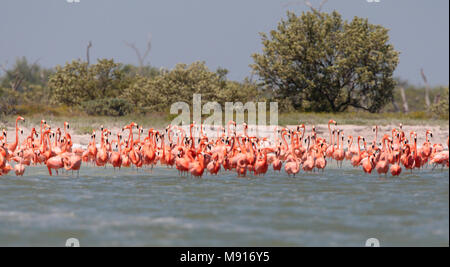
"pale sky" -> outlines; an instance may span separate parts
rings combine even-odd
[[[0,0],[0,64],[12,65],[17,57],[26,56],[31,62],[39,59],[39,63],[47,67],[51,67],[78,58],[85,59],[87,41],[92,40],[91,62],[98,58],[113,58],[120,62],[137,64],[137,59],[133,51],[125,45],[123,41],[134,42],[143,51],[148,34],[151,34],[153,46],[148,60],[152,66],[171,68],[177,63],[191,63],[198,60],[206,61],[211,70],[216,70],[219,66],[229,69],[229,79],[241,80],[250,74],[251,54],[261,51],[261,40],[258,32],[268,32],[276,27],[281,18],[286,17],[286,10],[292,10],[298,12],[308,9],[301,0],[157,0],[150,1],[138,0],[82,0],[78,3],[69,3],[65,0]],[[390,29],[391,41],[397,50],[401,52],[400,62],[395,75],[417,85],[423,85],[420,75],[420,68],[423,67],[430,83],[434,85],[449,85],[449,0],[380,0],[380,3],[370,3],[365,0],[330,0],[325,5],[323,10],[328,12],[335,9],[342,14],[345,19],[351,19],[356,16],[369,18],[369,22],[382,25]],[[319,6],[320,0],[311,0],[314,5]],[[298,4],[285,5],[293,2]]]

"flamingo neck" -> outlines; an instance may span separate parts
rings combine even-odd
[[[48,133],[47,136],[47,144],[48,150],[51,156],[52,150],[50,138]]]
[[[285,139],[286,132],[283,132],[281,136],[283,142],[286,148],[287,151],[289,148],[287,141]]]
[[[168,130],[168,137],[169,143],[172,143],[172,133],[173,133],[170,127]]]
[[[132,150],[134,147],[133,141],[134,142],[132,129],[130,126],[129,130],[130,130],[128,142],[128,146],[131,146]]]
[[[332,135],[330,125],[330,123],[328,123],[328,127],[330,139],[330,143],[332,146]]]
[[[340,138],[340,134],[338,131],[337,136],[337,149],[340,149],[340,139],[339,136]]]
[[[388,139],[384,138],[382,140],[382,145],[383,143],[382,147],[382,151],[386,152],[387,148],[386,150],[386,140]]]
[[[15,143],[14,143],[17,147],[18,142],[18,138],[19,140],[18,135],[18,122],[19,118],[17,118],[16,121],[16,132]]]
[[[162,150],[162,156],[165,157],[165,148],[164,135],[161,139],[161,144],[163,152]]]
[[[40,139],[40,145],[42,145],[43,141],[43,133],[42,124],[43,124],[41,121],[40,128],[40,136],[41,134]]]

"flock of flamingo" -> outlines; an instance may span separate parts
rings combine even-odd
[[[337,127],[336,121],[332,120],[328,121],[329,140],[318,135],[314,126],[308,132],[304,124],[292,129],[277,127],[274,131],[274,140],[248,135],[248,126],[244,123],[242,133],[237,133],[235,121],[228,122],[227,129],[220,127],[214,137],[205,134],[203,125],[190,124],[188,137],[182,127],[170,125],[160,132],[152,128],[148,129],[148,135],[142,138],[145,129],[133,122],[113,136],[110,130],[101,126],[99,132],[93,131],[90,142],[86,149],[74,148],[69,129],[69,123],[65,122],[62,132],[60,128],[53,130],[43,119],[40,124],[40,132],[33,128],[28,136],[19,145],[19,134],[24,135],[18,124],[25,119],[19,116],[16,121],[15,141],[7,143],[7,130],[0,137],[0,176],[6,175],[13,170],[17,176],[23,176],[26,166],[45,164],[51,177],[54,169],[58,176],[58,170],[79,171],[83,163],[99,167],[110,165],[115,168],[132,167],[141,168],[145,166],[153,167],[158,164],[176,168],[181,175],[190,173],[193,177],[202,177],[206,168],[209,173],[216,175],[221,171],[235,171],[238,177],[245,177],[249,172],[256,176],[265,174],[271,164],[274,171],[279,171],[283,168],[288,175],[295,175],[301,172],[324,171],[328,161],[334,161],[341,167],[344,160],[350,161],[351,165],[369,174],[374,170],[380,175],[389,173],[394,176],[400,175],[403,168],[411,171],[422,168],[427,165],[449,167],[449,141],[447,137],[447,150],[440,144],[429,142],[433,134],[429,129],[425,134],[426,140],[419,149],[417,143],[417,132],[411,131],[409,135],[402,130],[402,125],[381,137],[381,142],[378,142],[378,127],[374,126],[375,139],[370,141],[361,136],[347,136],[346,146],[344,132]],[[198,131],[198,138],[193,138],[193,131]],[[98,134],[101,144],[97,145]],[[137,140],[133,131],[137,131]]]

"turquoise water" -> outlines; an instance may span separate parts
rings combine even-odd
[[[64,246],[67,238],[76,237],[82,246],[363,246],[368,238],[377,238],[383,246],[449,246],[449,169],[406,173],[398,178],[379,179],[377,174],[368,176],[347,166],[342,169],[330,167],[323,173],[301,174],[294,178],[289,178],[283,173],[270,172],[264,177],[236,178],[235,173],[223,173],[217,177],[208,175],[202,179],[179,177],[176,170],[157,167],[151,172],[147,170],[124,169],[115,172],[112,168],[103,169],[83,166],[79,178],[67,174],[57,177],[49,177],[45,168],[41,167],[28,168],[24,177],[6,176],[0,177],[0,246]]]

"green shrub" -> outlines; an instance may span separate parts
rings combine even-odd
[[[0,99],[1,97],[0,106],[0,116],[15,114],[17,113],[16,105],[17,105],[20,94],[18,92],[11,89],[3,88],[0,87]]]
[[[298,16],[292,12],[287,12],[287,18],[282,20],[276,29],[267,33],[261,33],[263,49],[261,53],[252,54],[255,63],[250,66],[259,77],[263,87],[272,90],[274,98],[280,100],[290,99],[279,107],[284,111],[293,108],[299,111],[332,112],[339,112],[346,111],[351,107],[371,112],[379,112],[384,105],[390,102],[395,84],[393,74],[397,66],[399,53],[393,47],[389,40],[388,29],[380,25],[368,23],[368,19],[355,17],[350,21],[344,20],[338,12],[326,13],[316,12],[304,12]]]
[[[64,104],[70,106],[75,106],[82,102],[94,100],[106,97],[111,98],[119,97],[122,93],[123,89],[127,87],[131,78],[125,76],[122,70],[122,65],[111,60],[105,59],[99,59],[97,64],[88,65],[88,63],[80,60],[75,60],[70,63],[66,63],[65,67],[56,66],[55,73],[49,76],[48,84],[51,94],[51,102],[57,104]]]
[[[36,114],[38,114],[56,116],[65,116],[70,115],[74,116],[82,114],[78,109],[74,108],[70,108],[64,105],[57,105],[59,106],[50,105],[39,103],[31,103],[27,104],[19,105],[15,106],[16,113],[19,114],[28,116]]]
[[[440,98],[439,102],[434,104],[430,107],[430,111],[433,115],[435,117],[442,119],[449,119],[449,89],[447,86],[444,91]]]
[[[93,100],[82,102],[81,106],[88,115],[105,116],[123,116],[131,113],[132,109],[132,105],[124,99],[118,98],[106,98],[102,99]]]
[[[412,112],[408,113],[408,117],[412,119],[421,119],[419,120],[429,119],[430,117],[431,116],[424,111],[414,111],[416,112]]]
[[[228,81],[226,78],[227,71],[219,68],[217,72],[210,71],[204,62],[195,62],[189,65],[185,64],[177,64],[174,69],[165,72],[153,78],[149,78],[138,75],[130,85],[129,87],[124,90],[122,97],[132,104],[135,112],[143,114],[154,112],[167,112],[174,103],[181,101],[191,105],[193,100],[193,94],[202,94],[202,105],[209,101],[215,101],[223,105],[226,102],[235,102],[239,101],[244,103],[251,100],[259,100],[257,86],[246,78],[243,82]]]

